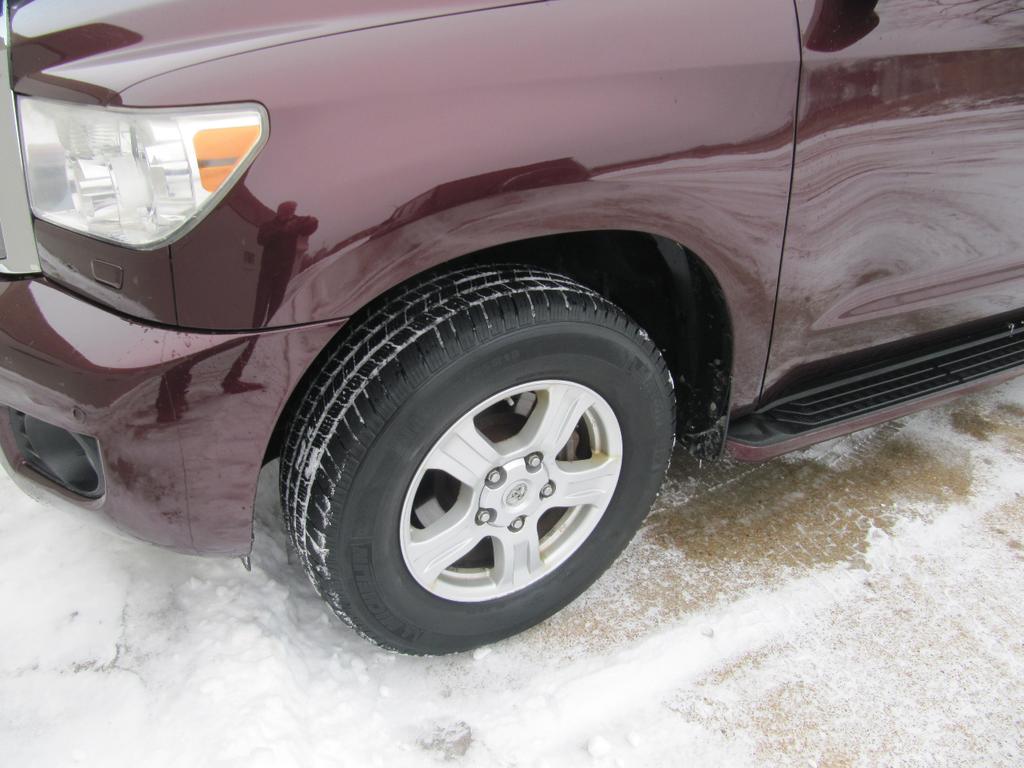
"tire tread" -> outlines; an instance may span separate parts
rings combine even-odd
[[[471,349],[508,332],[549,321],[595,322],[624,334],[641,346],[671,382],[663,357],[646,333],[621,310],[596,292],[564,276],[538,268],[516,265],[468,267],[434,275],[400,289],[347,327],[308,385],[289,424],[282,453],[280,491],[287,532],[315,589],[341,619],[371,641],[389,647],[388,643],[354,620],[350,597],[334,587],[329,561],[331,531],[361,460],[384,424],[419,384]],[[385,628],[396,620],[381,606],[367,606]]]

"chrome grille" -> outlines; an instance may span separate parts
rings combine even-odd
[[[0,274],[32,274],[40,270],[27,195],[25,188],[15,103],[10,76],[9,46],[10,34],[9,19],[6,0],[0,0]]]

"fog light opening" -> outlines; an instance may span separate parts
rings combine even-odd
[[[97,498],[103,495],[104,488],[103,475],[98,444],[94,438],[72,432],[44,422],[26,414],[11,410],[11,422],[17,447],[26,463],[36,471],[70,491],[88,498]]]

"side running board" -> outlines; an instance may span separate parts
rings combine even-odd
[[[1002,324],[1001,330],[976,335],[902,357],[884,359],[780,398],[731,424],[728,436],[729,449],[740,458],[753,459],[764,458],[829,438],[916,410],[960,393],[991,378],[1004,379],[1024,364],[1024,321]]]

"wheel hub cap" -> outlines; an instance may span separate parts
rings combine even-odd
[[[542,467],[538,470],[530,470],[523,459],[518,459],[502,466],[505,472],[505,481],[496,487],[485,486],[481,489],[479,507],[495,510],[497,516],[490,524],[496,527],[506,527],[516,518],[522,516],[529,517],[543,512],[545,506],[541,502],[540,490],[548,481],[548,472]]]
[[[521,505],[526,499],[529,488],[529,484],[524,481],[516,484],[506,493],[504,501],[506,506],[512,507]]]
[[[409,572],[421,586],[442,598],[467,602],[491,600],[530,586],[566,561],[592,533],[610,503],[621,470],[622,434],[609,403],[591,389],[573,382],[550,380],[521,385],[496,394],[468,411],[437,441],[419,467],[407,492],[400,522],[401,549]],[[477,418],[492,424],[510,419],[521,426],[511,437],[507,428],[489,436],[477,428]]]

